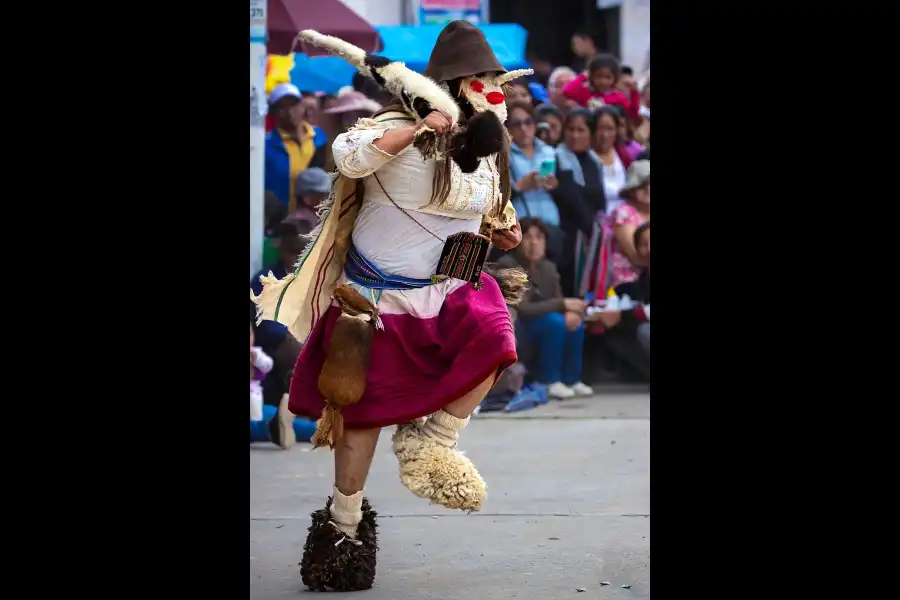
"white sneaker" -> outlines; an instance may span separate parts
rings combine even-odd
[[[594,395],[594,390],[589,386],[584,383],[579,381],[575,384],[571,386],[571,390],[578,396],[589,396]]]
[[[556,382],[551,384],[547,387],[548,395],[553,398],[562,399],[571,398],[575,396],[575,392],[570,388],[561,382]]]

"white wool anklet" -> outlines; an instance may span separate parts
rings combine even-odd
[[[357,531],[358,525],[362,519],[362,510],[363,490],[349,496],[343,495],[335,485],[334,487],[333,501],[330,510],[334,526],[347,536],[355,539],[357,535]]]
[[[454,416],[442,409],[430,417],[422,427],[423,433],[430,438],[442,445],[449,448],[454,446],[458,440],[458,432],[468,424],[470,417],[463,419]]]

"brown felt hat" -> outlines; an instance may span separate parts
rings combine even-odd
[[[425,70],[424,75],[438,82],[449,81],[459,78],[472,76],[487,72],[506,72],[505,68],[500,64],[487,41],[483,32],[476,26],[465,20],[456,20],[449,23],[440,33]]]

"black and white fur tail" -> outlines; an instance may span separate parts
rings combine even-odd
[[[439,109],[450,115],[453,124],[458,123],[460,116],[459,106],[449,93],[433,80],[408,68],[404,63],[392,61],[384,57],[366,54],[363,50],[338,38],[321,34],[313,30],[303,30],[298,36],[298,41],[306,42],[326,49],[353,64],[360,73],[373,79],[399,99],[406,109],[424,118],[433,110]]]

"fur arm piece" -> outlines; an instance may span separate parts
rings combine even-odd
[[[476,170],[481,158],[496,154],[504,150],[505,127],[493,111],[485,111],[476,114],[471,118],[465,129],[454,136],[452,145],[449,154],[457,163],[464,173],[471,173]]]
[[[366,55],[365,51],[339,38],[322,34],[312,29],[300,31],[294,43],[294,47],[299,42],[306,42],[325,49],[334,54],[343,58],[352,64],[364,74],[363,69],[364,62]]]
[[[401,100],[407,109],[423,118],[433,110],[439,109],[450,115],[453,124],[459,122],[460,110],[458,104],[440,85],[431,79],[407,68],[404,63],[391,61],[385,57],[369,55],[365,58],[366,70],[360,69],[362,73],[369,76]]]
[[[427,77],[411,70],[401,62],[394,62],[382,56],[368,55],[361,49],[338,38],[321,34],[313,30],[303,30],[296,39],[324,48],[330,52],[343,58],[355,66],[359,72],[373,79],[401,100],[407,109],[423,118],[432,110],[441,109],[450,115],[453,123],[459,122],[459,108],[455,100],[434,81]]]

